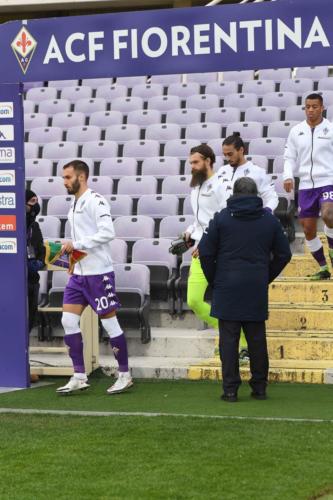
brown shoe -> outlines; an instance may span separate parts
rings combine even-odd
[[[30,383],[35,383],[39,381],[39,376],[36,374],[30,374]]]

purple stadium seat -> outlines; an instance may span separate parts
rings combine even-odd
[[[331,77],[326,77],[321,79],[320,79],[318,83],[318,89],[319,91],[328,90],[333,90],[333,78]]]
[[[112,194],[113,186],[113,180],[108,176],[89,176],[88,181],[88,187],[97,193],[104,195]]]
[[[70,106],[71,108],[70,102],[69,100],[61,99],[49,99],[51,100],[46,100],[39,103],[38,110],[40,113],[44,113],[49,115],[50,116],[60,112],[70,112]]]
[[[276,156],[274,160],[273,161],[273,172],[274,174],[278,174],[283,173],[284,167],[284,157],[282,156]]]
[[[208,144],[213,150],[216,156],[221,156],[222,154],[222,145],[223,139],[211,139]]]
[[[96,97],[106,99],[106,101],[110,102],[115,99],[121,97],[127,97],[127,87],[123,85],[119,84],[115,84],[111,85],[105,85],[98,87],[96,93]]]
[[[107,103],[105,99],[103,98],[84,98],[77,100],[75,103],[75,111],[85,113],[86,115],[90,115],[91,114],[98,111],[106,111]]]
[[[240,109],[233,107],[227,107],[219,108],[221,107],[217,107],[206,110],[205,117],[205,122],[215,122],[220,123],[224,125],[240,120]]]
[[[283,92],[292,92],[296,94],[298,96],[302,96],[305,92],[310,93],[313,91],[313,82],[311,79],[307,78],[299,78],[295,79],[289,79],[281,81],[280,86],[280,91]]]
[[[121,216],[115,219],[114,224],[115,233],[117,238],[120,238],[126,241],[134,241],[145,238],[154,238],[154,231],[155,223],[153,218],[151,217],[140,215],[142,216]]]
[[[111,86],[113,81],[113,78],[89,78],[85,79],[82,79],[82,85],[84,86],[88,86],[95,90],[102,86]]]
[[[53,196],[58,195],[66,195],[66,190],[63,184],[63,179],[59,177],[38,177],[34,178],[31,184],[31,190],[37,193],[43,199],[48,199]]]
[[[207,73],[195,73],[187,74],[187,81],[190,82],[197,82],[201,84],[205,84],[211,82],[217,81],[219,75],[215,72],[209,72]]]
[[[207,123],[193,123],[187,126],[185,134],[186,139],[194,139],[199,141],[197,142],[206,142],[212,139],[216,139],[222,137],[222,129],[220,123],[205,122]]]
[[[286,109],[286,107],[297,104],[297,95],[292,92],[269,92],[263,96],[262,106],[276,106],[282,109]]]
[[[233,93],[237,93],[238,87],[238,86],[237,82],[232,81],[228,81],[220,82],[215,81],[213,82],[208,82],[205,88],[205,93],[208,94],[213,94],[218,96],[221,98]]]
[[[123,240],[119,239],[115,239],[111,241],[110,249],[111,247],[111,254],[112,260],[114,264],[123,264],[127,262],[127,243]]]
[[[25,159],[33,159],[38,158],[38,152],[39,148],[38,144],[32,143],[33,142],[29,142],[24,144],[24,155]]]
[[[162,185],[162,194],[173,194],[179,197],[186,197],[191,191],[190,185],[191,176],[169,176],[164,179]]]
[[[188,216],[180,215],[170,215],[163,218],[160,223],[159,234],[159,238],[166,238],[175,239],[179,237],[183,233],[184,233],[188,226],[193,223],[195,219],[194,215],[186,215]]]
[[[39,81],[35,82],[23,82],[24,93],[26,94],[29,89],[38,87],[42,87],[44,86],[44,82],[42,81]]]
[[[186,159],[189,155],[191,148],[198,145],[198,141],[193,139],[184,140],[180,139],[178,140],[172,140],[166,143],[164,152],[165,156],[174,156],[182,159]]]
[[[162,124],[153,124],[147,126],[145,136],[147,140],[156,140],[160,142],[164,142],[175,139],[180,139],[181,135],[181,127],[176,123],[164,123]]]
[[[35,107],[36,107],[34,102],[30,100],[24,100],[23,105],[25,115],[26,114],[31,114],[35,113]]]
[[[160,145],[157,141],[149,140],[142,141],[138,140],[129,140],[124,145],[123,156],[132,156],[140,160],[147,157],[159,156]]]
[[[78,80],[53,80],[55,81],[50,80],[49,82],[48,80],[48,87],[52,87],[57,89],[60,90],[66,87],[78,86]]]
[[[48,123],[48,116],[44,113],[25,113],[24,116],[24,129],[25,131],[29,131],[35,128],[43,127],[47,127]]]
[[[56,126],[61,127],[64,129],[67,129],[71,127],[80,126],[84,126],[85,124],[85,117],[84,113],[78,112],[69,112],[71,113],[63,112],[59,112],[61,113],[56,113],[52,118],[52,126]]]
[[[148,109],[155,109],[164,112],[171,110],[171,109],[180,108],[180,97],[175,95],[170,95],[166,96],[156,96],[151,98],[148,102]]]
[[[251,155],[255,154],[260,155],[264,155],[270,158],[275,158],[276,156],[283,155],[284,151],[285,143],[285,139],[272,137],[270,138],[262,138],[252,139],[249,146],[249,154]]]
[[[139,97],[119,97],[115,99],[114,99],[111,104],[111,109],[113,110],[120,111],[123,113],[127,113],[131,111],[139,109],[143,109],[143,99]]]
[[[43,150],[43,158],[56,159],[68,158],[69,157],[75,158],[77,156],[78,146],[75,142],[66,141],[68,142],[51,142],[44,145]]]
[[[69,220],[67,220],[65,224],[64,235],[65,238],[67,238],[71,239],[71,230]]]
[[[251,161],[253,163],[261,168],[263,168],[267,173],[268,167],[268,160],[266,156],[260,155],[253,155],[251,156],[247,155],[247,160]]]
[[[278,106],[266,106],[258,107],[256,106],[248,108],[245,112],[245,120],[249,122],[254,121],[259,122],[265,125],[269,124],[271,122],[280,120],[281,112]]]
[[[180,161],[178,158],[169,156],[169,157],[166,156],[162,157],[155,157],[145,158],[142,163],[142,175],[152,175],[157,178],[163,178],[169,175],[180,175]]]
[[[333,106],[331,105],[332,106],[328,106],[327,109],[326,113],[327,119],[329,119],[331,122],[333,119]],[[303,110],[303,119],[305,118],[305,114]]]
[[[94,158],[96,160],[101,160],[104,158],[112,157],[116,157],[118,152],[118,144],[114,141],[90,141],[83,144],[82,151],[82,157]]]
[[[80,99],[88,98],[89,100],[92,96],[92,90],[90,87],[86,86],[76,86],[72,87],[66,87],[62,89],[61,94],[61,98],[63,99],[67,99],[72,103],[74,103]]]
[[[200,86],[199,83],[195,82],[190,82],[188,83],[174,83],[169,85],[168,90],[168,94],[173,95],[177,95],[183,99],[188,97],[192,95],[199,94],[200,90]]]
[[[134,110],[128,113],[127,118],[127,124],[135,124],[141,127],[145,127],[149,125],[161,122],[161,112],[157,110],[153,109],[141,110]]]
[[[268,80],[272,80],[276,82],[281,82],[281,81],[286,79],[291,78],[291,69],[289,68],[278,68],[276,69],[265,69],[259,70],[258,75],[259,73],[259,79]]]
[[[177,196],[171,194],[167,195],[142,195],[138,202],[137,211],[138,215],[146,215],[150,216],[154,218],[160,218],[164,217],[168,215],[178,215],[178,204],[179,204]]]
[[[202,111],[206,111],[208,109],[219,106],[219,100],[220,100],[218,96],[213,94],[198,94],[187,97],[186,102],[186,107],[189,108],[193,108],[198,109]]]
[[[34,142],[41,145],[52,142],[62,142],[63,129],[59,127],[38,127],[33,129],[29,133],[29,141]]]
[[[78,126],[70,127],[67,131],[67,140],[75,142],[81,144],[85,142],[94,140],[96,141],[100,140],[101,135],[101,131],[100,127],[92,125],[87,126]]]
[[[123,123],[123,116],[122,112],[118,111],[97,111],[90,114],[89,125],[95,125],[100,127],[105,128],[112,125],[119,125]]]
[[[41,216],[37,217],[37,221],[39,225],[44,239],[56,239],[60,237],[60,234],[61,222],[57,217],[53,216],[49,215],[51,216]]]
[[[136,85],[145,84],[146,82],[146,76],[135,76],[129,77],[125,76],[127,77],[118,77],[117,80],[117,84],[121,84],[127,86],[128,88],[132,88]]]
[[[162,85],[157,83],[153,84],[148,83],[150,84],[141,84],[137,85],[132,88],[131,96],[136,97],[140,97],[146,100],[150,99],[151,97],[163,95],[163,87]]]
[[[240,132],[241,137],[245,140],[249,140],[254,138],[263,137],[263,124],[259,122],[250,121],[248,122],[235,122],[228,125],[226,131],[226,136],[232,135],[235,132]]]
[[[166,113],[166,123],[176,123],[180,125],[185,125],[200,122],[201,116],[201,111],[197,109],[192,108],[188,108],[182,109],[177,108],[171,110]]]
[[[45,87],[38,87],[36,88],[32,88],[27,91],[26,95],[26,99],[34,102],[37,104],[43,101],[52,99],[57,99],[57,89],[53,88]]]
[[[112,195],[105,196],[105,197],[109,203],[112,217],[127,216],[132,215],[133,205],[133,201],[130,195]]]
[[[133,157],[123,157],[119,158],[115,157],[113,158],[106,158],[101,161],[99,173],[100,175],[109,176],[114,179],[118,179],[124,176],[137,176],[137,160]]]
[[[156,194],[157,188],[157,181],[155,177],[151,176],[123,176],[119,181],[118,187],[117,194],[126,194],[131,195],[134,197],[139,197],[144,194]]]
[[[318,81],[323,78],[328,77],[328,73],[329,71],[327,66],[318,66],[314,67],[301,67],[297,69],[296,76],[298,78],[309,78],[313,80],[314,81]]]
[[[53,169],[52,161],[47,159],[25,159],[25,175],[27,180],[30,180],[36,177],[52,177],[52,167]]]
[[[140,140],[140,129],[138,125],[130,124],[125,125],[112,125],[106,128],[105,140],[111,140],[115,141],[119,143],[123,143],[129,140]]]
[[[73,156],[71,157],[63,158],[58,160],[57,164],[56,173],[57,176],[62,176],[63,174],[63,166],[65,165],[77,157]],[[93,174],[94,167],[94,163],[93,159],[85,157],[80,157],[79,159],[87,164],[91,175]]]
[[[159,83],[165,86],[169,85],[172,83],[179,83],[181,80],[181,75],[179,74],[171,74],[167,75],[152,75],[151,78],[151,83]]]
[[[243,82],[242,87],[242,92],[245,93],[253,93],[257,95],[259,97],[261,97],[266,93],[275,91],[275,82],[272,80],[249,80],[251,81],[247,81]]]
[[[234,94],[230,94],[224,98],[224,106],[227,107],[235,107],[243,111],[250,107],[255,106],[257,105],[258,99],[257,95],[254,93],[236,93]]]
[[[223,80],[226,81],[234,81],[240,83],[241,83],[248,80],[254,79],[254,71],[252,70],[245,70],[241,71],[231,71],[223,72]]]
[[[285,115],[285,120],[303,121],[305,118],[305,107],[304,105],[298,106],[300,105],[294,105],[286,108]]]
[[[48,202],[47,209],[47,215],[51,215],[60,218],[67,218],[68,213],[70,209],[73,200],[73,196],[66,194],[68,195],[56,195],[51,197]]]
[[[187,216],[188,215],[192,215],[193,217],[193,212],[191,202],[191,195],[189,195],[184,199],[183,208],[183,215]]]
[[[276,121],[278,122],[273,122],[269,124],[267,133],[268,137],[276,137],[287,138],[292,127],[296,125],[299,121]]]

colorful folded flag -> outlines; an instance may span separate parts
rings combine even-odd
[[[60,242],[45,241],[44,245],[46,249],[45,262],[48,270],[60,270],[65,269],[72,273],[75,264],[84,258],[87,254],[82,251],[74,249],[70,254],[65,253],[61,256],[62,248],[62,243]]]

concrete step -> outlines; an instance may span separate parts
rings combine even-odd
[[[280,382],[316,383],[332,383],[332,371],[333,361],[323,361],[279,360],[281,361],[270,360],[269,381]],[[221,366],[218,359],[212,359],[209,361],[205,360],[202,364],[190,366],[188,373],[188,378],[192,380],[210,379],[211,380],[221,380],[222,376],[221,370]],[[240,369],[243,381],[249,380],[250,376],[249,366],[242,366]]]
[[[333,333],[329,334],[325,333],[319,335],[315,332],[308,333],[302,332],[287,332],[283,335],[279,332],[267,332],[267,338],[269,357],[272,361],[286,360],[323,361],[330,360],[333,367]]]
[[[269,318],[266,324],[267,330],[292,331],[312,331],[333,332],[333,309],[323,305],[315,305],[307,304],[303,306],[300,305],[288,307],[284,304],[279,304],[271,304],[269,314]]]
[[[292,277],[287,279],[277,280],[270,285],[269,292],[269,298],[270,304],[276,303],[292,305],[293,304],[321,304],[333,307],[333,281],[328,280],[318,281],[294,280]]]
[[[307,255],[303,254],[294,254],[290,262],[283,271],[282,274],[283,277],[305,277],[313,274],[318,271],[318,265],[312,255],[308,254]]]

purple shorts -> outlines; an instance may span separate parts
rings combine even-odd
[[[90,305],[98,315],[105,315],[120,308],[120,303],[115,291],[115,276],[113,271],[105,274],[84,276],[74,274],[70,278],[65,289],[63,301],[64,304],[79,304],[85,306]]]
[[[299,218],[318,218],[320,213],[322,203],[333,202],[333,185],[328,185],[317,188],[305,189],[300,189],[298,195],[298,206]]]

